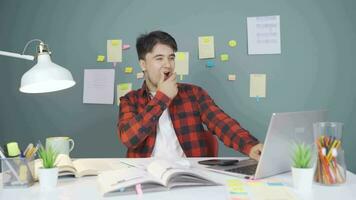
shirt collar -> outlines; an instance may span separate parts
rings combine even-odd
[[[146,83],[146,81],[144,81],[141,88],[143,92],[144,95],[148,97],[152,98],[152,96],[148,87]]]

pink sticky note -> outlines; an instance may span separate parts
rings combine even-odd
[[[128,49],[130,48],[130,45],[126,44],[125,43],[122,47],[122,49],[125,49],[123,50]]]

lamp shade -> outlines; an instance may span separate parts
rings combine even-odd
[[[43,93],[56,91],[66,89],[71,87],[75,85],[75,82],[70,71],[52,62],[49,54],[45,52],[46,53],[40,53],[37,58],[37,64],[34,66],[22,76],[20,89],[19,90],[24,93]]]

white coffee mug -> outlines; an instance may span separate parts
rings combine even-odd
[[[48,137],[50,138],[46,138],[46,146],[48,149],[49,145],[56,153],[60,154],[64,154],[69,155],[69,153],[73,150],[74,146],[74,140],[68,137]]]

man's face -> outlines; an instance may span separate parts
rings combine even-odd
[[[151,52],[147,53],[144,60],[140,60],[140,65],[142,69],[145,73],[145,79],[148,86],[151,91],[155,91],[161,78],[161,76],[164,76],[164,80],[165,80],[173,74],[175,67],[175,55],[173,49],[167,45],[162,44],[158,43],[154,47]]]

